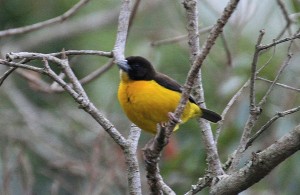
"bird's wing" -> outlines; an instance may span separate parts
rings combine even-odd
[[[179,92],[180,93],[182,93],[182,86],[179,84],[173,79],[164,74],[160,73],[156,73],[155,77],[154,78],[155,81],[160,85],[168,89]],[[190,102],[194,103],[196,104],[195,100],[190,96],[189,98]]]
[[[168,89],[179,92],[180,94],[182,91],[182,86],[179,84],[173,79],[161,73],[156,73],[156,75],[154,78],[155,81],[160,85]],[[222,118],[220,115],[210,110],[201,108],[202,112],[202,116],[201,117],[205,119],[215,123],[221,120]],[[189,100],[189,101],[195,104],[197,103],[195,101],[190,95]]]

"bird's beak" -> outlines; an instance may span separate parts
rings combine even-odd
[[[128,65],[127,60],[119,60],[121,61],[117,61],[117,66],[118,64],[119,68],[126,72],[128,72],[130,70],[130,66]]]

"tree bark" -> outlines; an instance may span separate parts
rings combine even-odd
[[[211,187],[211,194],[225,194],[227,195],[236,194],[248,188],[262,179],[272,170],[279,164],[292,155],[300,149],[300,125],[299,125],[289,133],[283,137],[261,152],[253,153],[252,159],[243,167],[230,175],[225,176],[217,183]]]

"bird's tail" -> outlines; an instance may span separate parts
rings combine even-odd
[[[216,123],[222,119],[222,117],[218,114],[212,111],[207,109],[201,108],[202,114],[201,118],[203,118],[214,123]]]

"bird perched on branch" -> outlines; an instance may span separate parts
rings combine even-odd
[[[181,97],[182,87],[176,81],[164,74],[157,72],[149,61],[142,57],[138,56],[131,56],[122,61],[117,63],[120,69],[120,79],[121,79],[118,91],[118,98],[122,108],[130,120],[143,130],[152,133],[156,133],[157,123],[164,123],[168,121],[171,113],[173,113],[178,105]],[[183,123],[194,117],[201,117],[212,122],[217,122],[221,120],[221,116],[214,112],[207,109],[201,108],[197,105],[192,97],[190,96],[181,118],[181,123]],[[178,125],[177,125],[174,130],[178,129]]]

